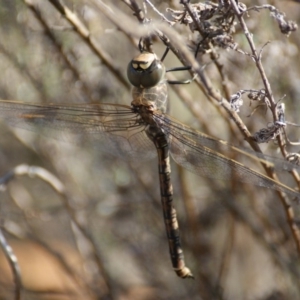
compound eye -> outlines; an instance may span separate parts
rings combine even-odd
[[[146,52],[143,52],[129,63],[127,70],[127,75],[130,83],[136,87],[143,88],[148,88],[152,87],[156,85],[164,78],[165,72],[165,68],[163,64],[157,59],[155,54]]]

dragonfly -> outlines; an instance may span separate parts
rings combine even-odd
[[[296,198],[300,198],[300,193],[230,158],[226,155],[237,151],[243,153],[245,152],[220,140],[215,139],[179,122],[167,114],[168,95],[166,73],[167,72],[162,59],[158,59],[156,55],[145,50],[141,50],[139,54],[130,61],[127,70],[128,80],[133,84],[131,105],[107,104],[102,103],[88,104],[36,104],[5,100],[0,100],[0,118],[10,125],[34,131],[42,131],[55,137],[73,135],[95,140],[102,150],[125,159],[134,160],[140,160],[153,158],[157,155],[161,200],[164,220],[172,266],[176,274],[182,278],[193,278],[192,272],[186,265],[179,235],[179,228],[175,209],[173,203],[173,189],[170,177],[171,172],[170,161],[170,155],[177,164],[198,175],[224,180],[234,178],[239,181],[287,193]]]

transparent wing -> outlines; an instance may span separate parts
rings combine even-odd
[[[225,156],[235,151],[249,156],[255,158],[255,155],[253,155],[230,145],[223,141],[216,140],[205,135],[198,131],[194,130],[170,117],[162,114],[155,114],[155,119],[164,132],[169,135],[170,143],[170,149],[173,159],[180,165],[194,173],[199,175],[222,180],[229,180],[234,178],[242,182],[277,190],[288,193],[295,197],[300,198],[300,193],[297,192],[279,182],[275,181],[264,175],[251,169],[236,161]],[[291,163],[281,163],[290,167]],[[278,165],[280,160],[275,159]],[[222,154],[217,152],[222,150]]]
[[[139,116],[132,111],[131,107],[127,106],[107,104],[90,104],[68,105],[43,105],[23,103],[11,101],[2,101],[0,103],[0,118],[10,125],[40,133],[58,139],[79,143],[87,141],[95,143],[99,150],[107,152],[125,159],[149,159],[155,157],[156,153],[155,147],[146,135],[144,130],[145,126]]]
[[[74,138],[80,141],[92,141],[101,150],[126,159],[148,159],[156,156],[156,149],[145,133],[145,125],[140,116],[132,111],[131,107],[127,106],[107,104],[54,105],[40,105],[23,103],[11,101],[0,101],[0,117],[10,125],[38,132],[58,139],[69,140]],[[289,193],[296,197],[300,195],[288,187],[265,176],[225,156],[232,151],[245,152],[218,140],[209,137],[178,122],[167,115],[156,113],[154,118],[162,129],[170,138],[170,148],[172,156],[176,162],[192,172],[200,175],[223,180],[234,178],[244,182]],[[282,163],[285,169],[291,169],[290,164]],[[281,160],[275,160],[279,166]],[[223,154],[216,152],[220,150]]]

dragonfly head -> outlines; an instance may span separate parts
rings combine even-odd
[[[127,75],[130,82],[133,86],[140,88],[150,88],[156,85],[164,79],[165,73],[165,67],[161,61],[157,59],[156,55],[152,53],[144,51],[137,56],[133,59],[131,61],[128,65],[127,71]]]

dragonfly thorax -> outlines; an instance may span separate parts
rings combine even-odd
[[[146,88],[133,87],[132,91],[132,95],[133,99],[131,103],[131,104],[135,109],[139,110],[142,106],[146,107],[149,112],[152,111],[159,111],[163,113],[165,113],[167,109],[167,103],[168,95],[167,86],[166,82],[162,81],[154,87]]]
[[[128,65],[127,71],[127,75],[130,82],[134,86],[140,88],[148,88],[153,87],[159,83],[164,80],[165,72],[165,67],[161,61],[157,59],[157,56],[153,53],[143,51],[138,56],[131,60],[131,61]]]

